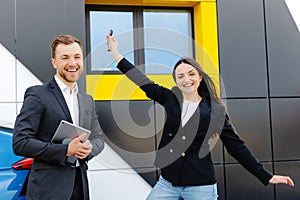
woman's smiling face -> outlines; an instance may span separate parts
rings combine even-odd
[[[176,83],[179,88],[182,92],[184,96],[186,95],[190,96],[191,95],[198,95],[198,91],[197,90],[199,86],[202,79],[202,77],[196,69],[191,65],[184,63],[182,63],[178,65],[175,71]]]

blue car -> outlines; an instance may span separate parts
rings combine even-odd
[[[0,124],[0,200],[26,200],[26,195],[27,177],[33,161],[34,159],[17,156],[13,153],[12,146],[12,136],[13,132],[12,128],[6,127]]]

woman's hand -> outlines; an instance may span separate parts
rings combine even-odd
[[[287,176],[273,175],[273,176],[269,181],[270,184],[288,184],[290,186],[294,186],[293,180],[289,177]]]
[[[110,49],[111,48],[110,52],[115,61],[118,63],[123,57],[118,51],[118,43],[116,39],[112,36],[106,35],[106,39],[108,43],[109,41],[110,45]]]

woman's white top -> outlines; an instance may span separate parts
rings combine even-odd
[[[182,126],[184,126],[194,113],[198,107],[198,106],[200,102],[199,100],[199,102],[195,102],[184,100],[183,101],[182,108],[182,112],[181,116]]]

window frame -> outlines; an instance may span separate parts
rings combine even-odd
[[[126,6],[100,5],[85,5],[86,25],[86,56],[91,52],[90,23],[90,11],[114,11],[118,12],[122,11],[126,12],[127,11],[133,13],[133,29],[136,30],[142,31],[144,27],[143,20],[144,22],[143,16],[144,10],[164,10],[169,11],[174,10],[174,11],[178,10],[187,11],[191,14],[191,36],[194,41],[195,39],[194,30],[195,32],[194,23],[194,11],[193,7],[183,7],[161,6]],[[145,64],[144,43],[144,33],[137,33],[135,30],[133,33],[134,42],[133,40],[134,50],[134,64],[137,66],[142,66],[141,69],[145,73]],[[86,62],[87,74],[123,74],[118,70],[91,70],[91,62],[89,57],[87,57]],[[192,55],[194,59],[196,54],[195,51],[195,43],[192,43]],[[137,48],[137,46],[141,47],[143,48]]]

